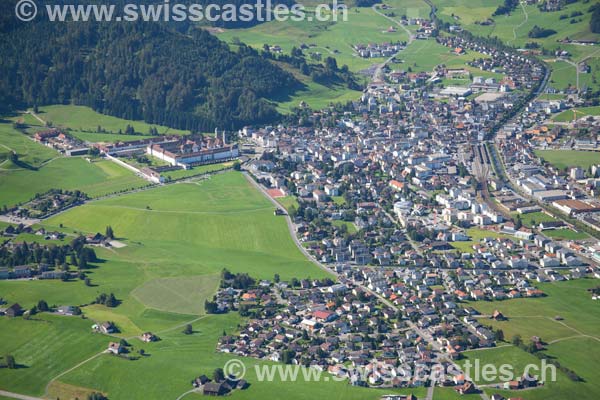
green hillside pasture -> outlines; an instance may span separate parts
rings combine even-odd
[[[564,90],[570,87],[575,88],[577,84],[577,78],[576,69],[574,65],[561,61],[556,61],[548,63],[552,69],[552,71],[549,86],[559,90]],[[600,52],[595,52],[593,57],[587,60],[586,63],[591,67],[591,73],[579,73],[579,88],[584,91],[587,87],[597,91],[600,87],[597,80],[600,79]],[[589,115],[599,115],[593,113]],[[580,117],[584,115],[579,115]]]
[[[414,72],[431,71],[438,65],[443,64],[450,68],[466,68],[466,62],[478,58],[487,58],[478,52],[469,51],[465,54],[459,55],[452,53],[450,48],[437,43],[433,38],[428,40],[416,40],[402,52],[397,57],[405,62],[396,66],[390,65],[394,69],[407,69],[410,67]],[[472,72],[476,75],[483,75],[478,72]]]
[[[497,321],[484,317],[480,317],[480,323],[504,330],[505,337],[509,340],[516,334],[520,334],[526,341],[533,336],[539,336],[545,341],[550,341],[578,335],[588,335],[600,338],[597,328],[600,324],[600,315],[597,310],[598,306],[597,302],[592,299],[587,289],[598,286],[598,281],[591,279],[581,279],[556,283],[539,283],[535,285],[547,294],[547,297],[524,299],[517,299],[487,302],[470,302],[470,304],[484,315],[491,315],[496,309],[503,313],[508,319],[507,321]],[[560,316],[564,319],[560,321],[555,320],[555,316]]]
[[[109,356],[103,356],[93,360],[63,377],[61,381],[73,385],[92,388],[107,393],[111,400],[151,400],[174,399],[191,389],[190,380],[202,374],[211,375],[215,368],[222,368],[232,356],[215,352],[216,340],[223,332],[234,333],[241,321],[236,312],[225,315],[209,315],[193,324],[194,335],[183,335],[179,329],[160,334],[162,340],[156,343],[144,344],[136,340],[129,341],[135,349],[142,348],[150,355],[133,362]],[[243,361],[247,369],[246,378],[251,386],[244,391],[237,391],[231,397],[236,399],[277,398],[296,399],[317,398],[350,399],[378,399],[383,393],[379,390],[372,390],[353,387],[344,382],[324,382],[325,372],[321,382],[305,382],[300,379],[296,382],[282,382],[278,380],[271,382],[257,382],[254,365],[274,364],[247,358],[237,358]],[[414,393],[421,398],[424,394],[424,389],[401,390],[386,390],[385,393]],[[185,399],[199,399],[198,395],[189,395]]]
[[[11,205],[29,200],[37,193],[42,193],[53,188],[72,190],[80,190],[93,197],[99,196],[128,189],[146,186],[147,182],[130,171],[110,161],[104,160],[89,162],[82,158],[76,157],[68,158],[57,158],[46,164],[38,170],[32,170],[22,169],[10,171],[0,171],[0,204]]]
[[[555,359],[562,365],[573,370],[579,375],[584,378],[585,382],[575,382],[569,379],[564,373],[557,371],[556,380],[552,381],[553,375],[551,369],[546,369],[546,382],[543,387],[522,391],[513,391],[501,390],[493,387],[485,388],[485,392],[489,395],[499,393],[506,397],[521,397],[531,400],[558,400],[567,397],[592,400],[597,398],[600,393],[600,386],[599,382],[600,374],[595,366],[595,357],[600,356],[600,343],[591,339],[581,339],[575,338],[549,345],[546,354]],[[473,366],[475,359],[479,360],[480,365],[491,364],[498,368],[504,364],[511,365],[516,377],[520,376],[527,365],[537,365],[541,369],[544,364],[539,358],[513,346],[494,349],[464,352],[466,358],[458,363],[463,365],[468,359]],[[539,375],[538,370],[532,370],[531,375]]]
[[[496,36],[505,42],[518,46],[522,46],[528,42],[534,41],[549,49],[555,49],[559,47],[572,53],[576,60],[595,51],[594,47],[561,44],[556,41],[568,37],[572,39],[587,39],[598,40],[600,36],[589,31],[589,22],[592,14],[587,11],[592,3],[578,2],[565,6],[562,10],[555,12],[543,12],[538,9],[537,4],[520,6],[509,15],[492,17],[493,12],[502,1],[498,0],[489,1],[481,0],[433,0],[439,9],[438,15],[448,22],[461,24],[464,28],[479,36]],[[537,39],[528,38],[528,33],[535,25],[556,30],[558,33],[547,38]],[[570,14],[576,11],[583,12],[582,21],[571,24],[571,18],[560,19],[561,14]],[[483,21],[488,18],[494,19],[494,24],[485,26],[476,23]],[[451,18],[453,13],[459,18]]]
[[[220,278],[220,274],[209,274],[211,275],[171,278],[160,278],[149,281],[138,287],[132,292],[133,296],[149,308],[170,312],[179,313],[193,314],[197,315],[204,314],[204,304],[205,300],[210,299],[219,286]]]
[[[251,28],[227,30],[217,35],[220,39],[233,43],[237,39],[256,48],[262,48],[264,44],[279,45],[285,53],[289,53],[294,46],[299,48],[302,43],[315,46],[305,50],[305,54],[320,52],[323,58],[331,56],[336,58],[340,66],[345,64],[354,72],[364,69],[375,63],[382,61],[384,59],[367,59],[356,56],[351,46],[357,44],[380,43],[394,41],[406,41],[408,37],[407,33],[399,27],[397,32],[391,33],[384,32],[392,23],[386,18],[377,14],[371,8],[349,8],[347,21],[340,20],[336,22],[298,21],[274,21],[261,24]]]
[[[108,343],[108,337],[92,333],[90,321],[75,317],[66,317],[41,314],[36,315],[35,319],[27,320],[20,318],[11,319],[7,318],[0,318],[0,354],[12,354],[21,367],[13,370],[4,368],[0,369],[0,387],[5,390],[34,395],[43,395],[46,383],[60,373],[103,350]]]
[[[327,275],[312,265],[296,248],[288,232],[285,220],[273,215],[273,207],[260,193],[251,187],[241,173],[228,172],[197,183],[177,184],[120,197],[99,201],[82,206],[48,220],[47,225],[57,227],[61,222],[66,228],[90,232],[102,231],[106,225],[111,225],[118,236],[139,244],[119,250],[131,260],[145,260],[147,269],[160,269],[160,276],[181,276],[217,273],[226,267],[234,271],[247,272],[253,277],[270,279],[278,272],[283,280],[293,277],[322,277]]]
[[[55,157],[60,156],[57,152],[47,147],[36,143],[26,136],[13,128],[11,123],[4,122],[0,124],[0,172],[9,169],[19,169],[20,167],[9,162],[8,157],[11,152],[16,152],[19,158],[19,160],[34,167],[38,167],[43,163]]]
[[[536,150],[535,154],[556,167],[556,168],[561,169],[577,166],[587,170],[592,165],[600,163],[600,152],[583,151],[573,150]]]
[[[464,0],[434,0],[433,2],[438,8],[438,17],[453,24],[460,24],[464,26],[471,27],[477,22],[483,21],[490,17],[498,6],[503,2],[500,0],[472,0],[468,1]]]
[[[89,132],[93,133],[98,132],[98,126],[111,133],[118,133],[119,130],[125,131],[126,125],[131,125],[135,131],[144,134],[149,132],[150,127],[156,127],[160,134],[184,134],[188,132],[158,125],[150,124],[140,121],[127,120],[98,113],[88,107],[71,105],[52,105],[39,108],[38,116],[48,122],[52,122],[53,126],[65,128],[69,128],[75,131]]]
[[[429,18],[430,9],[429,5],[423,0],[389,0],[387,1],[383,1],[382,3],[388,6],[390,11],[396,15],[394,18],[398,19],[405,14],[409,18]]]
[[[90,132],[74,131],[72,130],[68,132],[70,135],[79,139],[85,142],[94,143],[105,143],[128,142],[135,141],[139,140],[152,138],[152,136],[144,135],[130,135],[120,134],[102,133]]]

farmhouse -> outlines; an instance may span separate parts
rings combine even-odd
[[[158,339],[159,338],[150,332],[146,332],[141,335],[140,340],[147,343],[157,341]]]
[[[9,317],[14,317],[22,315],[23,312],[21,306],[17,303],[14,304],[10,306],[5,310],[5,314]]]
[[[203,394],[205,395],[218,396],[224,395],[227,391],[224,383],[209,382],[203,385]]]
[[[107,352],[117,355],[121,353],[122,353],[123,349],[119,342],[110,342],[107,349]]]

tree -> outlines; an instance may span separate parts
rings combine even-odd
[[[517,334],[513,336],[512,340],[512,344],[518,347],[519,347],[523,344],[521,336],[518,334]]]
[[[204,307],[207,314],[213,314],[217,313],[218,309],[218,305],[217,303],[213,301],[205,300],[205,304]]]
[[[111,226],[107,226],[106,229],[105,236],[111,239],[111,240],[114,239],[114,235],[113,228]]]
[[[17,366],[16,363],[15,359],[13,355],[8,354],[8,355],[5,356],[5,364],[8,369],[16,369]]]
[[[87,400],[108,400],[108,398],[102,394],[97,392],[92,392],[94,393],[89,394],[87,398]]]
[[[213,380],[216,382],[220,382],[224,380],[225,378],[224,372],[222,368],[216,368],[213,373]]]
[[[280,276],[277,272],[275,275],[274,273],[274,281],[275,283],[279,283],[280,281]]]
[[[495,332],[495,340],[498,341],[504,341],[504,333],[502,329],[497,329]]]
[[[90,278],[85,277],[87,278],[84,279],[84,284],[89,287],[91,286],[91,282]]]
[[[184,329],[183,332],[184,334],[189,335],[193,333],[193,329],[191,324],[187,324]]]
[[[49,309],[47,302],[44,300],[39,300],[37,304],[37,306],[38,310],[42,312],[46,312],[50,310]]]
[[[591,18],[590,23],[590,30],[594,33],[600,33],[600,5],[596,4],[594,7]]]
[[[522,227],[522,220],[520,215],[518,215],[515,222],[515,229],[518,230]]]

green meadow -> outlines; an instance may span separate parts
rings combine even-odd
[[[70,190],[80,190],[94,197],[139,187],[146,186],[148,182],[138,177],[130,171],[108,160],[95,160],[91,161],[78,157],[61,157],[56,153],[57,157],[36,170],[22,169],[15,169],[7,171],[0,171],[0,204],[12,205],[29,200],[37,193],[42,193],[53,188],[58,188]],[[31,146],[42,146],[32,142]]]
[[[279,45],[285,53],[289,53],[293,47],[300,47],[303,43],[311,47],[305,50],[305,54],[320,53],[323,58],[330,56],[336,57],[339,66],[346,64],[351,70],[357,72],[384,59],[367,59],[357,56],[351,46],[358,44],[379,43],[394,41],[408,41],[408,34],[401,29],[391,33],[385,32],[393,23],[386,18],[377,14],[371,8],[348,8],[348,21],[341,20],[324,22],[314,21],[272,21],[249,28],[239,29],[230,29],[216,35],[219,39],[232,43],[238,40],[261,50],[264,44]]]
[[[497,6],[504,2],[500,0],[433,0],[438,8],[438,16],[449,23],[458,24],[478,36],[491,37],[497,37],[511,45],[521,47],[530,42],[535,42],[549,50],[555,50],[560,49],[568,51],[572,56],[572,61],[585,61],[592,67],[592,72],[587,74],[580,74],[580,87],[591,87],[597,90],[600,87],[597,82],[600,77],[600,54],[596,46],[584,46],[559,43],[559,40],[567,38],[579,40],[600,40],[600,35],[592,33],[589,29],[591,14],[588,10],[593,2],[580,1],[564,6],[560,11],[552,12],[543,12],[538,9],[538,4],[527,4],[523,3],[509,15],[492,16]],[[548,60],[552,71],[550,86],[562,90],[570,86],[575,86],[577,81],[575,67],[563,61]],[[534,39],[528,37],[529,31],[536,25],[540,27],[554,29],[557,33],[546,38]],[[570,15],[574,12],[582,12],[583,15],[575,18],[575,22],[571,23],[572,17],[561,19],[561,15]],[[493,23],[489,25],[481,25],[480,23],[492,17]]]
[[[497,321],[484,317],[480,318],[480,323],[502,329],[508,341],[516,334],[520,334],[526,342],[533,336],[538,336],[547,342],[572,336],[598,336],[597,328],[600,324],[600,314],[597,309],[599,304],[592,299],[587,289],[598,286],[598,281],[591,279],[581,279],[569,281],[550,283],[534,283],[537,287],[545,293],[546,297],[522,299],[514,299],[499,301],[490,301],[470,302],[469,304],[485,315],[491,315],[496,309],[503,313],[508,319],[507,321]],[[555,320],[555,316],[561,316],[562,320]]]
[[[507,321],[496,321],[484,316],[479,318],[480,323],[504,330],[505,341],[511,341],[513,336],[519,334],[525,343],[529,342],[532,336],[539,336],[546,343],[544,353],[583,378],[585,382],[574,382],[558,370],[556,382],[548,382],[541,388],[528,390],[525,397],[524,392],[511,392],[494,388],[486,388],[485,392],[489,395],[499,393],[507,397],[522,397],[528,399],[559,399],[569,396],[580,399],[594,399],[600,388],[600,374],[595,365],[595,360],[600,353],[600,337],[597,329],[600,324],[600,315],[597,311],[598,303],[592,299],[587,289],[597,286],[597,281],[589,279],[553,283],[545,283],[535,284],[548,295],[541,298],[469,303],[484,315],[489,315],[496,309],[502,312],[508,319]],[[526,364],[540,364],[540,359],[514,346],[504,346],[500,348],[464,352],[467,359],[473,363],[478,358],[481,365],[488,363],[497,365],[510,364],[521,375]],[[563,319],[557,320],[557,315]],[[465,360],[459,362],[464,364]]]
[[[48,392],[61,398],[100,390],[112,399],[156,399],[175,398],[191,389],[189,381],[200,374],[210,374],[232,357],[215,351],[216,340],[223,332],[234,333],[243,321],[237,313],[222,315],[204,315],[203,304],[216,290],[221,269],[226,267],[235,272],[247,272],[257,278],[271,279],[276,272],[284,279],[295,277],[325,277],[325,273],[306,260],[296,248],[290,236],[284,219],[274,216],[270,202],[251,186],[240,172],[228,172],[200,181],[172,185],[86,204],[44,222],[44,226],[73,234],[102,231],[107,224],[112,226],[119,240],[128,245],[118,249],[96,249],[100,260],[88,272],[92,285],[87,287],[82,281],[0,281],[0,291],[5,299],[30,307],[42,298],[51,304],[80,304],[88,319],[41,314],[32,320],[19,319],[0,319],[0,352],[14,354],[22,368],[15,370],[0,370],[0,385],[3,389],[40,396],[52,378],[59,376],[49,387]],[[292,399],[327,396],[342,399],[378,399],[383,392],[353,387],[344,382],[258,382],[253,366],[268,363],[244,358],[250,389],[233,394],[234,398],[284,397]],[[112,338],[91,333],[92,323],[113,320],[120,331],[116,336],[128,339],[132,354],[143,348],[147,355],[133,361],[100,353]],[[114,308],[89,304],[98,294],[113,292],[121,304]],[[134,338],[144,331],[152,331],[161,338],[160,342],[145,344]],[[424,395],[424,389],[385,391],[392,393],[414,393],[420,397]],[[192,323],[194,333],[188,336],[180,332],[187,323]]]
[[[579,108],[573,108],[562,112],[554,116],[551,120],[558,122],[572,122],[573,120],[588,116],[596,116],[600,115],[600,107],[583,107]]]
[[[95,111],[88,107],[71,105],[52,105],[50,106],[39,107],[39,111],[38,116],[47,122],[51,122],[53,126],[70,129],[79,132],[82,136],[82,140],[85,140],[85,134],[94,133],[98,133],[98,127],[103,128],[106,132],[116,134],[120,129],[124,132],[127,125],[131,125],[137,133],[147,134],[152,126],[158,129],[159,134],[184,134],[188,132],[163,126],[151,124],[141,121],[128,120],[102,114]],[[138,138],[140,136],[133,136]]]
[[[591,165],[600,164],[600,152],[571,150],[535,150],[535,154],[559,169],[564,169],[570,167],[580,167],[587,170]]]
[[[202,374],[211,375],[213,370],[223,366],[233,356],[215,352],[215,344],[217,339],[224,331],[228,333],[234,332],[241,321],[239,316],[235,314],[210,316],[193,323],[194,334],[187,336],[176,330],[160,333],[161,341],[149,344],[143,344],[136,340],[129,340],[135,349],[143,348],[149,355],[135,361],[129,361],[109,356],[102,356],[95,359],[61,378],[61,382],[80,387],[93,388],[109,394],[111,399],[174,399],[191,389],[190,380]],[[380,390],[364,389],[350,386],[345,382],[325,382],[324,378],[319,382],[282,382],[277,379],[272,382],[258,382],[254,367],[274,364],[247,358],[242,360],[247,369],[246,378],[250,384],[249,388],[243,391],[237,391],[230,397],[236,399],[277,398],[299,399],[312,398],[356,399],[377,399],[384,393]],[[386,390],[385,393],[414,393],[420,397],[424,395],[424,389],[411,390]],[[199,395],[191,394],[184,399],[200,399]],[[131,391],[132,386],[140,390]]]
[[[23,168],[13,163],[9,159],[9,155],[13,152],[17,153],[20,161],[33,167],[38,167],[52,159],[58,156],[57,152],[45,146],[40,145],[32,141],[29,137],[14,129],[10,120],[0,121],[0,172]]]

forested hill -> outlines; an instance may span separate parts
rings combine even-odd
[[[281,91],[291,90],[301,84],[291,75],[259,56],[255,50],[242,46],[238,52],[232,52],[227,45],[205,31],[193,28],[178,33],[172,26],[155,23],[101,23],[81,22],[57,23],[41,22],[19,23],[14,16],[14,1],[2,0],[0,6],[0,108],[15,109],[27,106],[71,102],[92,107],[96,111],[129,119],[142,119],[148,122],[194,131],[210,131],[216,127],[230,129],[246,124],[261,123],[275,119],[279,115],[268,99]]]

